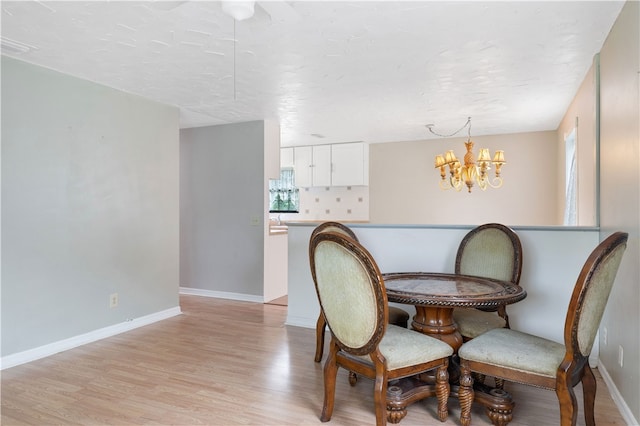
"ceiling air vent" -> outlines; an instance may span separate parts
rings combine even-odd
[[[37,49],[37,47],[16,41],[6,38],[0,36],[0,44],[2,53],[13,54],[20,54],[28,52],[31,50]]]

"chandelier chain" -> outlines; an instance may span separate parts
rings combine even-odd
[[[438,133],[433,130],[433,124],[430,124],[426,125],[427,129],[433,134],[436,136],[444,138],[451,137],[457,134],[467,127],[468,127],[468,135],[470,139],[471,127],[471,117],[468,117],[468,118],[465,124],[460,128],[454,132],[450,134],[443,135]]]

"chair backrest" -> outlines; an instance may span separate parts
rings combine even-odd
[[[347,236],[353,239],[353,240],[358,241],[358,239],[354,232],[348,227],[342,223],[330,221],[319,224],[313,231],[310,239],[314,237],[317,233],[324,232],[334,232],[342,234]]]
[[[370,253],[355,240],[335,232],[318,232],[311,238],[309,250],[311,271],[320,305],[328,326],[341,349],[355,355],[365,355],[374,351],[385,332],[388,318],[387,298],[383,280],[376,264]]]
[[[567,349],[584,357],[588,357],[590,353],[620,264],[627,245],[628,233],[615,232],[599,244],[592,252],[586,261],[577,279],[570,302],[565,323],[564,338]]]
[[[522,248],[520,240],[516,233],[510,228],[504,225],[496,223],[487,223],[473,229],[465,235],[458,248],[455,265],[455,272],[461,274],[479,276],[507,281],[519,284],[522,266]]]

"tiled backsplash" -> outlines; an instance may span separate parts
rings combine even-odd
[[[369,186],[352,186],[350,187],[321,187],[301,188],[299,193],[300,203],[300,209],[299,213],[283,213],[279,215],[281,221],[325,221],[329,220],[340,221],[369,221]]]

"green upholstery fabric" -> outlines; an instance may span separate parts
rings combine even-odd
[[[393,370],[430,361],[435,359],[447,357],[453,355],[453,349],[447,344],[437,339],[425,335],[412,330],[392,325],[388,325],[386,332],[379,344],[379,348],[387,363],[387,370]],[[356,357],[370,364],[373,364],[370,357],[368,355]]]
[[[613,285],[617,271],[623,256],[626,246],[619,246],[609,254],[608,258],[595,270],[592,276],[590,285],[586,291],[583,307],[579,319],[577,330],[578,347],[582,355],[586,355],[590,354],[595,337],[597,331]]]
[[[331,232],[340,234],[358,241],[358,239],[353,230],[346,226],[336,222],[325,222],[318,226],[314,232]],[[388,315],[388,323],[392,324],[405,326],[408,324],[409,314],[405,311],[397,307],[388,306],[389,317]]]
[[[318,245],[315,252],[317,269],[317,286],[321,303],[327,323],[336,337],[348,347],[359,348],[367,344],[375,333],[378,321],[375,294],[367,272],[361,262],[342,246],[328,242],[323,242]]]
[[[486,312],[475,309],[468,309],[460,308],[458,309],[454,309],[453,314],[454,321],[456,322],[459,332],[464,336],[470,338],[474,338],[487,331],[496,328],[502,328],[506,327],[506,320],[493,312]]]
[[[485,224],[471,230],[463,239],[458,250],[456,261],[456,273],[497,279],[518,284],[521,264],[519,241],[510,229],[500,224]],[[495,313],[496,309],[474,309],[455,308],[452,316],[465,340],[472,339],[491,329],[509,327],[508,320]],[[494,311],[490,315],[485,311]]]
[[[460,263],[459,273],[469,275],[479,276],[503,280],[511,282],[514,262],[514,251],[512,243],[508,236],[498,229],[487,229],[480,232],[469,241],[468,241],[463,253]]]
[[[564,345],[546,339],[510,329],[498,328],[489,331],[463,344],[458,353],[461,359],[480,362],[526,372],[530,372],[549,377],[556,377],[557,370],[563,359],[566,351]]]

